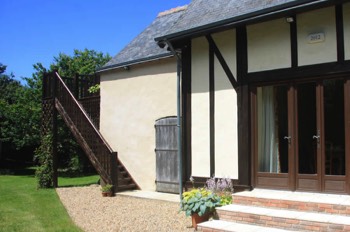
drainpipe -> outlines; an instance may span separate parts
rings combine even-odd
[[[177,61],[177,122],[178,134],[177,139],[178,159],[178,163],[179,183],[179,187],[180,203],[182,199],[183,187],[182,177],[183,172],[182,171],[183,167],[182,158],[182,142],[181,137],[182,133],[181,122],[181,76],[182,62],[181,57],[178,52],[176,52],[172,45],[169,41],[165,40],[164,39],[164,43],[166,43],[173,54],[176,57]]]

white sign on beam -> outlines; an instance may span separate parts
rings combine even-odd
[[[325,40],[325,34],[323,33],[314,33],[309,35],[308,34],[307,40],[309,44],[318,43],[324,42]]]

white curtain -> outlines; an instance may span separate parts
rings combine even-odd
[[[274,90],[274,86],[268,86],[264,87],[259,87],[257,92],[258,114],[258,152],[259,172],[280,173],[279,157],[278,132],[278,124],[276,114],[276,102]]]

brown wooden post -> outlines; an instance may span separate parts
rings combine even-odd
[[[77,72],[74,77],[74,86],[73,84],[74,88],[73,86],[74,90],[73,93],[76,99],[79,99],[79,75]]]
[[[238,106],[238,148],[239,158],[238,156],[239,174],[239,185],[244,188],[250,188],[251,184],[251,154],[250,147],[251,149],[250,138],[250,106],[250,94],[248,85],[243,85],[238,88],[237,96]]]
[[[246,27],[238,27],[237,30],[237,38],[236,45],[238,50],[236,54],[240,54],[240,59],[237,59],[237,77],[239,85],[237,89],[237,96],[238,118],[238,163],[239,171],[238,169],[239,183],[240,187],[245,188],[251,188],[251,158],[250,129],[250,93],[249,86],[247,78],[248,69],[247,38],[247,34]]]
[[[183,153],[182,151],[183,159],[183,171],[184,169],[183,177],[183,181],[186,182],[190,178],[192,171],[192,159],[191,150],[192,152],[191,146],[192,142],[191,141],[192,136],[191,135],[191,76],[191,41],[189,41],[187,45],[182,49],[182,94],[181,92],[182,100],[182,135],[183,147],[182,145]],[[186,190],[186,185],[185,188]]]
[[[111,153],[110,166],[110,173],[112,181],[113,188],[114,192],[118,192],[118,175],[117,168],[118,168],[117,164],[117,160],[118,156],[117,152],[113,152]]]
[[[58,162],[57,143],[58,136],[57,119],[57,110],[55,106],[55,103],[57,95],[57,83],[58,79],[56,77],[55,70],[51,75],[53,76],[51,76],[53,79],[53,103],[54,105],[53,110],[53,114],[52,123],[53,121],[52,130],[52,148],[53,168],[53,187],[57,188],[58,186]]]

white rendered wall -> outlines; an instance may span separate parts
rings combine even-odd
[[[350,60],[350,3],[348,3],[343,5],[343,11],[344,33],[345,51],[345,58],[346,60]]]
[[[209,177],[210,175],[210,125],[209,93],[209,61],[208,42],[204,37],[192,40],[192,93],[191,97],[192,101],[192,123],[192,176]]]
[[[122,69],[101,73],[101,108],[100,131],[115,152],[116,150],[120,159],[142,190],[148,190],[155,191],[156,168],[155,151],[155,120],[167,116],[172,116],[176,115],[176,59],[166,59],[152,62],[132,66],[128,72]]]
[[[217,58],[215,58],[215,177],[228,177],[232,179],[238,179],[238,152],[237,121],[237,95],[226,75]],[[231,47],[226,49],[231,50]]]
[[[220,51],[236,80],[237,80],[237,70],[236,65],[237,67],[236,44],[236,31],[235,29],[231,29],[223,32],[213,34],[212,37]]]
[[[298,64],[299,66],[315,64],[331,62],[337,61],[336,29],[335,16],[335,7],[329,7],[304,13],[297,15],[297,23],[298,45]],[[314,43],[309,43],[307,38],[310,34],[314,34],[317,33],[324,33],[326,39],[322,42]]]
[[[210,177],[210,112],[209,79],[209,46],[206,39],[204,37],[192,40],[192,176]],[[215,58],[214,71],[215,79],[215,109],[215,177],[228,177],[238,179],[238,166],[237,121],[237,98],[236,93],[217,58]],[[234,75],[236,75],[236,43],[235,39],[236,35],[234,29],[220,33],[213,34],[213,38],[223,56]]]
[[[247,35],[248,57],[248,72],[253,72],[285,68],[291,67],[291,56],[290,33],[290,26],[284,18],[265,22],[251,25],[247,26]]]

